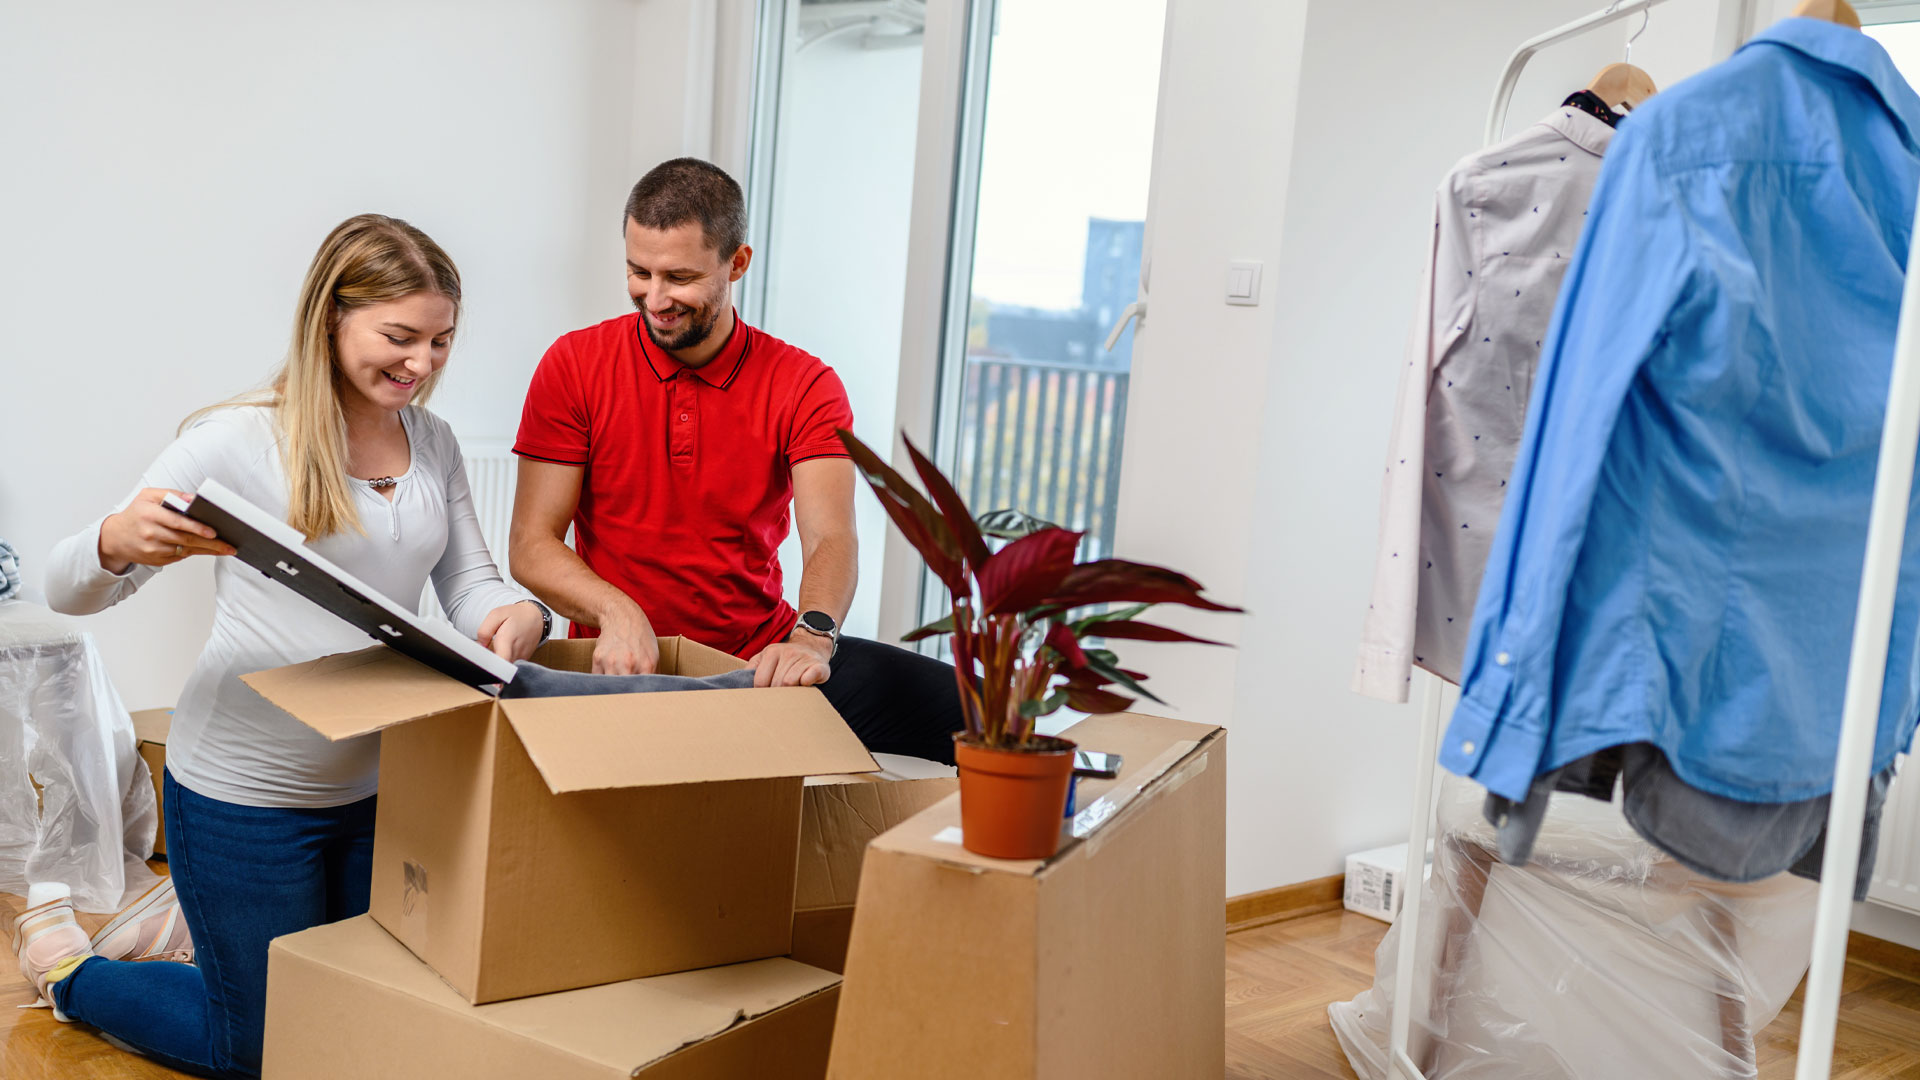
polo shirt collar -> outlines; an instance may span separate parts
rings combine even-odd
[[[1849,70],[1861,77],[1875,92],[1903,131],[1910,145],[1920,145],[1920,98],[1898,70],[1884,47],[1864,32],[1821,19],[1808,17],[1791,17],[1781,20],[1751,39],[1745,47],[1768,43],[1792,49],[1814,60]]]
[[[698,368],[690,368],[673,359],[653,342],[644,325],[644,315],[636,313],[635,333],[643,356],[658,379],[665,382],[684,372],[692,374],[715,388],[726,389],[738,375],[743,365],[753,332],[734,310],[734,328],[719,353],[708,363]]]

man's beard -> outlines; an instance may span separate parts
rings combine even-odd
[[[642,316],[641,322],[650,340],[661,349],[671,352],[693,348],[705,342],[712,334],[717,324],[720,308],[716,306],[710,310],[704,321],[690,319],[683,329],[673,336],[665,337],[657,331],[647,313],[647,309],[643,300],[636,299],[632,302]]]

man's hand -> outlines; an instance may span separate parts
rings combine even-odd
[[[755,687],[813,686],[829,681],[833,644],[829,639],[797,629],[786,641],[769,646],[751,660],[755,668]]]
[[[635,607],[631,614],[602,621],[593,657],[592,672],[596,674],[627,675],[656,673],[659,660],[659,643],[655,633],[644,613]]]

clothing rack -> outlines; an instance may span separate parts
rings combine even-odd
[[[1615,3],[1604,9],[1527,40],[1518,47],[1509,59],[1489,112],[1484,144],[1489,145],[1499,141],[1502,136],[1512,96],[1524,68],[1534,54],[1552,45],[1578,37],[1659,5],[1667,0],[1630,0]]]
[[[1920,277],[1920,230],[1916,230],[1909,256],[1878,463],[1844,699],[1842,724],[1831,797],[1815,928],[1796,1066],[1796,1080],[1829,1080],[1849,925],[1894,605],[1920,431]],[[1414,810],[1410,834],[1388,1047],[1389,1070],[1405,1080],[1426,1080],[1408,1054],[1414,969],[1427,847],[1434,821],[1438,739],[1443,725],[1443,681],[1428,673],[1422,676],[1422,723],[1416,768]],[[1510,57],[1489,110],[1485,142],[1496,143],[1503,133],[1514,89],[1528,60],[1540,50],[1657,6],[1666,0],[1635,0],[1619,3],[1523,42]]]

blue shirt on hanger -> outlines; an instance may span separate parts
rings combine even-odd
[[[1758,36],[1728,61],[1650,99],[1622,123],[1609,151],[1543,349],[1527,424],[1473,617],[1460,702],[1441,748],[1440,763],[1510,799],[1523,799],[1532,777],[1615,744],[1654,742],[1686,783],[1729,798],[1777,802],[1810,798],[1830,791],[1873,483],[1920,170],[1920,101],[1873,38],[1829,22],[1791,17]],[[1910,741],[1920,700],[1920,499],[1907,532],[1873,771],[1883,770]]]

